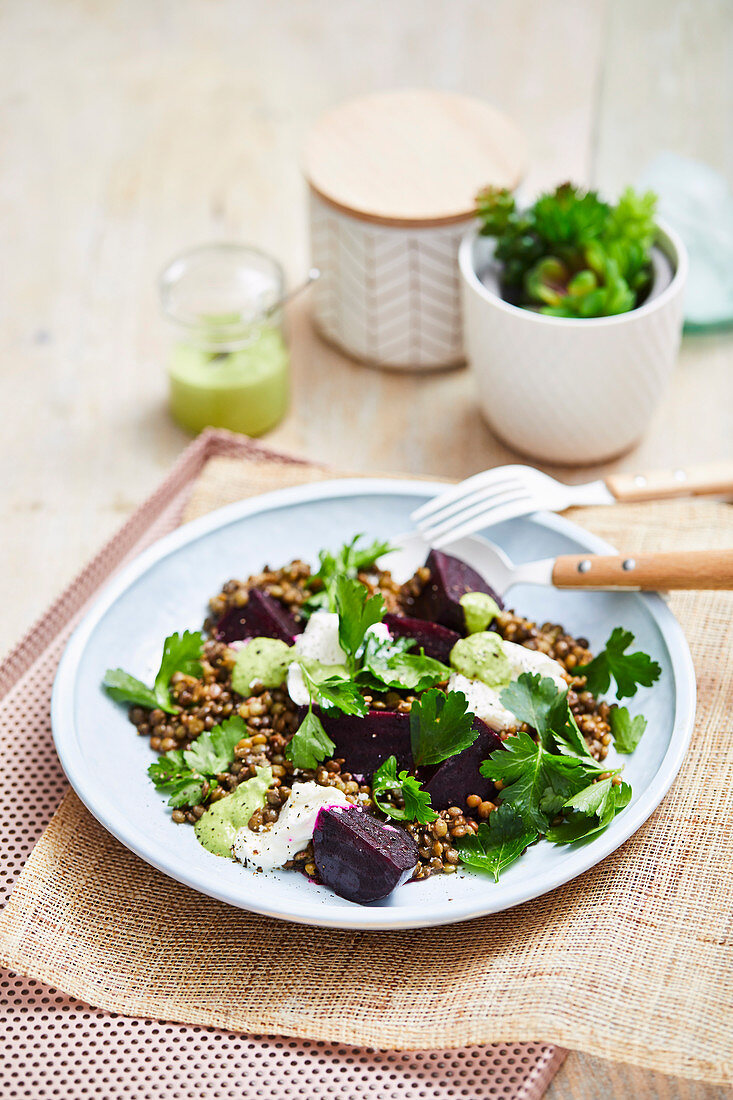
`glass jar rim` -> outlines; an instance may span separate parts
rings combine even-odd
[[[285,294],[285,274],[282,264],[270,254],[256,247],[235,242],[211,242],[187,249],[177,254],[165,266],[158,277],[158,286],[163,314],[176,324],[193,332],[200,332],[203,320],[216,333],[218,339],[224,339],[229,335],[233,338],[242,333],[243,326],[252,326],[263,322],[277,311],[272,309]],[[244,261],[248,257],[259,261],[270,268],[278,293],[274,302],[247,315],[243,313],[234,320],[215,321],[199,312],[183,310],[172,301],[174,289],[180,282],[188,267],[207,256],[215,257],[217,253],[232,257],[237,255]]]

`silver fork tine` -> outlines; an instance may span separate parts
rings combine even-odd
[[[436,549],[440,549],[468,535],[472,534],[486,526],[486,513],[480,513],[456,528],[450,529],[443,535],[429,540],[431,546]],[[528,513],[528,509],[525,500],[509,503],[491,511],[490,521],[492,525],[500,523]]]
[[[516,474],[507,472],[505,467],[498,467],[475,474],[454,486],[450,486],[446,490],[417,508],[411,515],[412,520],[417,522],[431,514],[434,510],[438,510],[450,502],[460,499],[467,493],[482,487],[489,486],[499,481],[515,478]]]
[[[425,538],[429,538],[441,536],[446,532],[478,514],[487,515],[496,508],[506,504],[521,496],[525,496],[527,492],[520,487],[501,488],[490,492],[487,498],[482,497],[466,508],[462,507],[456,514],[445,518],[441,515],[434,518],[430,517],[417,527]]]
[[[532,495],[526,490],[521,490],[504,493],[492,499],[492,504],[488,507],[482,502],[476,504],[462,512],[459,517],[435,524],[425,524],[420,529],[424,537],[430,541],[442,537],[452,531],[462,527],[477,516],[485,523],[485,517],[491,512],[492,522],[495,513],[508,506],[521,502],[526,509],[531,503]]]
[[[486,505],[487,509],[491,507],[491,503],[495,497],[508,492],[519,492],[526,488],[519,479],[508,478],[505,482],[498,482],[488,487],[483,487],[465,495],[441,508],[436,510],[417,523],[418,529],[426,529],[444,521],[450,517],[474,504],[482,502]]]

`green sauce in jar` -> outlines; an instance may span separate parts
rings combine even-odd
[[[284,294],[283,271],[274,259],[254,249],[235,245],[212,245],[194,249],[171,262],[161,276],[161,293],[164,312],[175,325],[178,334],[167,363],[172,417],[184,428],[195,433],[207,427],[223,428],[256,437],[276,426],[287,411],[289,400],[289,355],[282,324],[282,311],[277,306]]]
[[[258,436],[276,426],[285,415],[289,401],[289,354],[282,332],[276,327],[263,326],[251,344],[238,350],[213,354],[191,344],[179,343],[173,347],[168,364],[171,412],[175,420],[188,431],[197,432],[208,426],[218,427],[252,436]]]

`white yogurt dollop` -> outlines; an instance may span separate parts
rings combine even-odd
[[[485,721],[495,730],[504,730],[514,728],[520,724],[516,716],[502,703],[500,698],[501,690],[491,687],[476,679],[471,679],[454,672],[448,682],[448,691],[461,691],[466,697],[469,710]],[[516,680],[524,672],[539,673],[541,677],[550,677],[562,692],[567,688],[567,681],[564,676],[564,669],[559,663],[541,652],[530,650],[523,646],[502,640],[502,645],[511,669],[512,680]]]
[[[308,705],[310,698],[298,660],[315,660],[327,665],[343,664],[347,657],[340,645],[338,636],[339,614],[321,610],[312,614],[303,632],[296,636],[294,644],[295,658],[288,671],[287,689],[292,701],[298,705]]]
[[[234,857],[239,861],[252,867],[267,870],[281,867],[297,853],[303,849],[312,837],[317,816],[321,809],[337,805],[347,805],[348,801],[344,793],[336,787],[325,787],[311,781],[293,785],[291,794],[275,824],[268,830],[256,832],[246,827],[237,832],[232,848]]]
[[[460,674],[454,672],[449,679],[447,687],[448,692],[454,691],[463,693],[467,700],[468,710],[484,720],[490,727],[496,730],[510,729],[516,727],[517,721],[514,715],[500,702],[500,692],[478,680],[468,678]]]
[[[304,631],[296,636],[294,645],[299,657],[308,660],[317,660],[325,664],[337,664],[345,661],[345,654],[339,643],[339,618],[338,613],[320,610],[313,613],[307,623]]]
[[[564,669],[558,662],[541,652],[529,649],[522,645],[502,640],[502,647],[508,659],[512,672],[512,678],[517,679],[522,672],[539,673],[541,677],[548,677],[554,681],[561,690],[565,690],[567,683]]]
[[[346,656],[339,642],[339,617],[337,613],[321,610],[315,612],[309,619],[304,631],[296,636],[294,644],[295,660],[288,671],[287,688],[291,699],[298,705],[308,705],[310,698],[298,660],[316,661],[324,665],[337,665],[346,663]],[[366,632],[386,641],[391,637],[385,624],[379,623],[370,627]]]

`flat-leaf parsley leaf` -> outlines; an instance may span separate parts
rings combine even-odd
[[[360,581],[351,579],[345,576],[339,576],[336,580],[336,605],[339,617],[339,642],[346,656],[350,669],[354,672],[357,654],[364,642],[366,632],[369,627],[382,621],[385,611],[384,598],[379,594],[368,596],[368,590]]]
[[[122,669],[111,669],[106,672],[103,681],[104,688],[115,701],[126,702],[150,708],[157,707],[168,713],[176,713],[181,709],[172,704],[169,687],[171,678],[176,671],[193,676],[201,676],[200,659],[203,647],[202,632],[185,631],[181,636],[176,632],[165,639],[163,657],[152,689]]]
[[[491,813],[487,822],[480,822],[477,833],[454,841],[462,862],[471,868],[493,874],[494,880],[498,882],[501,872],[508,866],[521,856],[526,847],[537,839],[537,831],[526,824],[520,814],[507,804],[503,804]]]
[[[314,769],[322,761],[333,754],[336,746],[332,739],[327,734],[318,716],[309,709],[300,726],[286,748],[285,754],[297,769]]]
[[[541,678],[536,674],[524,673],[500,693],[501,701],[536,731],[538,741],[523,730],[505,740],[502,748],[493,752],[479,769],[487,777],[502,782],[501,803],[511,805],[528,826],[543,834],[552,820],[568,799],[589,786],[602,768],[590,755],[567,704],[567,690],[563,691],[549,677]]]
[[[550,677],[541,678],[539,674],[522,673],[518,679],[503,689],[500,696],[502,704],[514,714],[520,723],[525,723],[537,732],[545,744],[550,726],[550,718],[554,714],[559,695],[557,685]]]
[[[618,707],[611,710],[609,719],[614,740],[614,745],[617,751],[625,754],[633,752],[638,745],[648,725],[646,718],[642,715],[637,715],[632,718],[627,707]]]
[[[381,691],[385,687],[396,687],[418,692],[448,680],[452,670],[437,659],[425,655],[422,650],[418,653],[406,652],[415,645],[413,638],[399,638],[383,639],[367,634],[361,661],[363,679],[374,680],[376,689]]]
[[[423,790],[420,782],[404,770],[397,774],[397,764],[395,756],[389,756],[373,774],[371,783],[374,802],[386,814],[395,819],[428,823],[436,819],[438,815],[432,808],[429,794]],[[380,796],[389,792],[397,792],[404,802],[404,809],[399,809],[389,802],[381,800]]]
[[[215,775],[226,770],[234,758],[234,750],[239,741],[248,735],[243,719],[237,715],[224,720],[220,725],[215,726],[207,733],[202,733],[183,754],[185,760],[190,767],[206,775]]]
[[[108,669],[103,680],[103,685],[108,695],[117,702],[124,702],[152,709],[160,705],[152,689],[135,677],[121,669]],[[173,707],[169,712],[173,713]]]
[[[629,803],[632,794],[631,787],[627,783],[614,784],[610,777],[594,784],[568,800],[565,805],[566,820],[549,828],[546,834],[548,840],[557,844],[567,844],[590,839],[604,830],[611,822],[617,813]]]
[[[651,687],[661,674],[660,665],[643,652],[625,653],[635,638],[633,633],[617,626],[612,632],[606,643],[605,649],[586,665],[577,666],[574,671],[576,675],[586,677],[588,691],[595,695],[603,694],[608,691],[612,677],[616,683],[616,697],[620,699],[634,696],[639,686]]]
[[[541,743],[536,743],[528,733],[521,731],[516,735],[506,738],[503,749],[495,750],[479,769],[488,778],[502,781],[501,799],[503,804],[510,804],[529,826],[542,833],[546,831],[551,821],[566,799],[589,784],[584,762],[575,756],[555,755],[547,751]]]
[[[319,570],[309,578],[308,587],[315,587],[320,585],[320,589],[307,598],[300,611],[307,616],[316,610],[323,609],[334,611],[336,607],[335,594],[335,584],[338,576],[344,576],[355,579],[358,573],[372,568],[377,559],[391,550],[391,546],[387,541],[376,540],[360,548],[358,544],[364,536],[358,533],[350,542],[345,544],[334,554],[328,551],[322,550],[319,555]]]
[[[478,730],[473,729],[474,715],[469,711],[465,695],[460,692],[445,692],[435,688],[426,692],[413,702],[410,711],[410,728],[413,759],[416,766],[439,763],[468,747],[478,738]]]
[[[171,750],[149,766],[148,775],[160,793],[169,794],[168,805],[174,808],[201,804],[204,800],[204,778],[196,774],[185,764],[182,750]]]
[[[556,683],[549,677],[540,678],[540,674],[522,673],[518,678],[501,691],[501,701],[520,721],[525,722],[536,731],[543,745],[548,748],[552,740],[559,754],[579,757],[593,762],[590,752],[567,702],[567,690],[560,691]]]
[[[196,677],[200,676],[202,671],[200,660],[203,646],[203,641],[201,631],[185,631],[181,634],[175,633],[165,638],[163,655],[159,671],[155,679],[154,690],[160,704],[164,702],[170,704],[169,683],[174,673],[179,672]]]
[[[301,662],[300,666],[310,698],[310,705],[317,704],[330,713],[337,709],[347,714],[363,716],[369,711],[358,683],[337,675],[321,675],[330,666],[319,666],[317,662]]]
[[[187,750],[170,750],[149,766],[148,775],[158,790],[171,796],[167,803],[172,807],[176,807],[201,804],[218,785],[216,775],[227,770],[234,758],[235,745],[247,734],[242,717],[235,716],[201,734]]]

